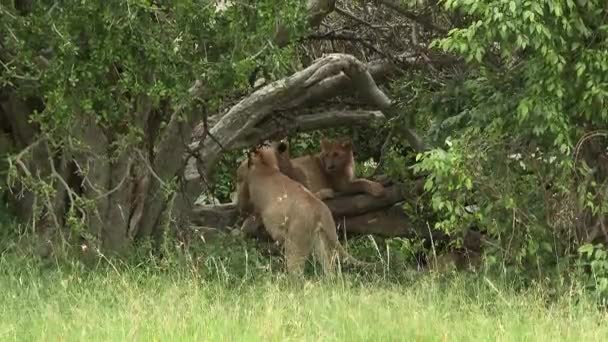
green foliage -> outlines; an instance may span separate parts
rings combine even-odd
[[[34,1],[30,13],[20,13],[11,4],[0,6],[0,42],[2,58],[1,88],[9,89],[24,98],[40,99],[42,104],[30,119],[41,128],[39,135],[31,138],[58,156],[76,157],[93,153],[98,161],[114,163],[121,156],[154,160],[156,148],[170,118],[176,113],[189,123],[226,107],[238,94],[249,90],[248,77],[258,63],[278,78],[292,72],[293,48],[280,49],[271,42],[279,19],[283,21],[289,35],[296,38],[305,27],[304,2],[300,0],[276,1],[234,2],[225,8],[218,8],[215,2],[200,0],[165,2],[145,0],[110,0],[70,2]],[[9,172],[10,182],[19,182],[26,190],[34,192],[41,206],[50,206],[60,185],[55,177],[22,176],[15,166]],[[91,213],[95,210],[95,201],[76,196],[71,204],[66,223],[75,232],[81,233],[86,230],[80,211]],[[109,144],[99,152],[80,139],[78,127],[98,125],[102,131]],[[175,180],[163,179],[162,194],[152,194],[163,201],[175,190]],[[222,200],[228,198],[227,182],[219,182],[218,191]],[[200,95],[194,96],[188,92],[197,79],[201,83]],[[81,165],[86,174],[89,165]],[[182,143],[190,138],[183,136]]]
[[[460,54],[479,68],[478,74],[472,81],[474,87],[489,88],[477,97],[479,103],[473,107],[472,115],[495,120],[501,117],[509,128],[517,127],[523,130],[520,134],[532,134],[551,142],[564,154],[571,150],[576,124],[585,121],[595,124],[604,124],[608,118],[608,107],[604,106],[608,93],[608,54],[607,49],[608,27],[604,22],[604,3],[600,1],[575,2],[570,0],[521,1],[483,1],[445,0],[445,9],[462,11],[472,18],[470,27],[452,29],[448,37],[438,41],[437,45],[447,51]],[[483,96],[491,90],[491,96]]]
[[[432,209],[445,215],[443,220],[437,223],[437,228],[441,228],[448,232],[454,229],[459,225],[462,230],[466,229],[471,220],[471,215],[466,212],[465,208],[468,198],[467,194],[472,190],[473,186],[472,180],[466,171],[465,167],[465,163],[470,162],[472,158],[464,155],[457,145],[453,152],[449,153],[439,147],[435,149],[420,155],[421,161],[413,167],[416,172],[430,172],[423,187],[427,191],[435,190],[431,199]],[[480,159],[481,156],[476,155],[474,159]],[[445,198],[446,194],[450,199]],[[448,141],[449,145],[453,144]]]
[[[257,1],[254,7],[237,4],[219,12],[213,3],[206,1],[184,1],[162,4],[150,1],[112,1],[87,1],[77,4],[55,4],[51,2],[37,2],[31,15],[20,17],[8,7],[1,8],[5,24],[0,28],[4,46],[17,53],[8,73],[4,73],[0,80],[4,85],[20,85],[21,92],[44,96],[46,109],[36,118],[47,132],[69,128],[76,108],[84,115],[93,115],[97,120],[115,128],[133,119],[138,94],[146,94],[157,104],[168,99],[174,104],[189,103],[188,89],[196,78],[204,84],[210,112],[218,109],[223,97],[233,93],[235,89],[246,89],[248,76],[255,66],[253,54],[264,52],[270,70],[282,75],[286,70],[280,61],[292,52],[288,49],[281,51],[265,43],[274,32],[277,18],[289,18],[287,29],[293,34],[303,26],[299,13],[302,5],[301,1],[286,1],[279,5],[271,1]],[[45,69],[34,63],[43,49],[52,49],[52,61]],[[20,79],[37,79],[36,87],[26,88]]]
[[[585,267],[589,268],[590,272],[586,277],[586,287],[600,299],[605,303],[608,298],[608,253],[605,246],[601,244],[594,245],[590,244],[586,244],[579,247],[578,251],[580,255],[579,266]]]
[[[583,131],[608,124],[608,107],[604,105],[608,99],[608,26],[604,24],[605,4],[599,1],[582,2],[553,0],[535,1],[444,0],[445,9],[464,18],[465,26],[452,29],[447,37],[437,40],[433,45],[443,51],[463,57],[467,64],[451,74],[434,77],[434,81],[415,80],[396,84],[395,90],[414,94],[409,115],[419,118],[433,116],[426,121],[437,148],[417,156],[416,173],[427,175],[425,190],[430,194],[430,205],[439,218],[435,226],[457,237],[471,226],[486,232],[493,244],[488,245],[488,260],[517,273],[529,273],[547,267],[559,265],[559,260],[575,251],[572,238],[577,207],[572,157],[573,147]],[[595,207],[599,207],[598,199],[593,196]]]

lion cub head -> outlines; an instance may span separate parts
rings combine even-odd
[[[321,150],[320,157],[324,168],[326,172],[331,173],[341,172],[353,165],[353,158],[352,141],[349,139],[335,140],[323,139],[321,142]]]
[[[248,168],[253,169],[258,169],[279,172],[279,162],[277,156],[278,153],[281,153],[278,150],[283,148],[276,148],[280,146],[278,146],[274,143],[268,145],[263,145],[256,148],[249,152],[248,161]]]

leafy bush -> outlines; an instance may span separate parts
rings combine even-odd
[[[429,193],[431,207],[438,216],[436,227],[456,236],[473,226],[485,231],[492,242],[488,247],[489,261],[496,260],[500,265],[518,273],[532,273],[559,263],[560,259],[574,253],[580,240],[576,231],[576,219],[581,210],[576,198],[591,198],[595,208],[602,208],[598,191],[587,187],[582,193],[578,185],[572,156],[576,143],[583,132],[605,126],[608,122],[608,54],[606,46],[608,27],[604,22],[605,12],[604,3],[597,1],[487,1],[447,0],[442,3],[446,10],[464,18],[464,26],[452,29],[447,37],[435,41],[434,46],[446,52],[461,56],[468,63],[451,75],[442,75],[444,82],[428,87],[420,83],[410,115],[425,117],[437,148],[418,155],[415,171],[428,176],[425,188]],[[412,82],[395,85],[395,91],[410,89]],[[593,215],[604,215],[597,209]]]

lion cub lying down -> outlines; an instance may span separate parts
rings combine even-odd
[[[375,197],[379,197],[384,195],[384,188],[381,184],[365,179],[359,178],[355,178],[355,163],[353,154],[352,141],[349,139],[334,140],[324,139],[321,142],[321,152],[317,154],[303,156],[293,159],[288,163],[281,160],[281,167],[286,166],[291,168],[292,172],[300,178],[305,178],[304,185],[318,197],[322,199],[330,198],[334,197],[334,192],[338,191],[345,194],[366,193]],[[288,152],[279,154],[282,159],[289,158]]]
[[[274,240],[283,245],[285,254],[287,271],[291,273],[302,273],[307,258],[312,252],[321,263],[324,273],[329,274],[333,273],[336,257],[341,256],[351,263],[362,265],[369,265],[357,260],[345,251],[339,242],[337,237],[335,223],[329,209],[325,204],[302,185],[280,172],[275,146],[266,146],[255,149],[249,156],[248,174],[240,192],[238,201],[240,211],[251,211],[260,216],[264,225]]]

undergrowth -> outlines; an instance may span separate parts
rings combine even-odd
[[[510,340],[580,340],[599,341],[608,336],[608,328],[600,322],[608,317],[588,297],[571,295],[549,300],[542,285],[515,292],[508,281],[467,273],[444,275],[428,274],[405,277],[398,281],[371,277],[363,279],[346,272],[333,281],[317,277],[295,280],[280,272],[256,269],[257,277],[241,277],[239,283],[224,277],[213,277],[201,272],[201,268],[178,263],[169,268],[152,262],[138,265],[105,261],[91,268],[69,263],[43,267],[29,259],[4,255],[0,260],[0,289],[3,304],[0,308],[0,339],[5,340],[194,340],[245,340],[249,341],[322,340]]]
[[[377,242],[364,238],[349,242],[349,251],[359,258],[371,261],[375,258],[384,266],[372,273],[352,269],[344,270],[333,280],[315,275],[315,266],[310,264],[303,279],[291,278],[283,272],[280,257],[264,252],[257,243],[227,235],[204,244],[189,245],[167,244],[161,256],[152,254],[144,247],[125,261],[101,255],[88,259],[76,258],[72,252],[61,259],[39,260],[27,254],[27,248],[13,245],[0,255],[0,340],[7,340],[214,340],[280,341],[293,340],[495,340],[579,340],[600,341],[608,337],[608,328],[600,322],[608,317],[595,298],[574,281],[547,282],[540,279],[526,287],[510,276],[485,271],[438,273],[418,271],[407,254],[397,248],[380,247]]]

